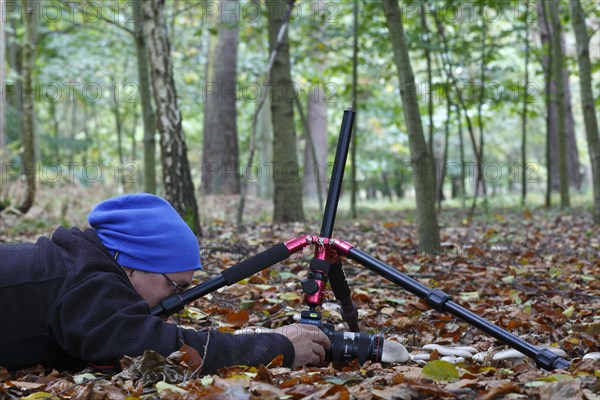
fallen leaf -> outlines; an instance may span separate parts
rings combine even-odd
[[[168,390],[175,393],[187,393],[187,391],[179,387],[172,384],[170,384],[164,381],[159,381],[155,386],[158,392],[160,393],[166,390]]]
[[[25,389],[32,389],[30,390],[38,389],[42,387],[46,386],[46,384],[40,383],[26,382],[20,381],[16,381],[12,380],[14,381],[8,381],[9,385],[14,386]]]
[[[202,358],[199,353],[196,349],[184,343],[179,350],[183,355],[181,361],[185,363],[189,368],[190,370],[194,371],[199,370],[202,364]]]
[[[271,360],[267,366],[267,368],[275,368],[282,367],[284,362],[284,357],[282,354],[278,354],[273,360]]]
[[[492,387],[487,391],[485,391],[481,397],[481,400],[490,400],[499,395],[516,392],[516,393],[520,393],[520,388],[516,383],[509,381],[504,381]]]
[[[261,382],[265,382],[271,385],[273,385],[273,378],[271,374],[267,368],[263,365],[261,364],[258,369],[256,375],[253,379],[254,381]]]
[[[449,362],[440,360],[434,360],[429,362],[424,366],[422,371],[422,375],[427,378],[437,382],[442,381],[454,381],[460,378],[458,371],[455,365]]]
[[[226,322],[235,326],[241,326],[249,322],[249,314],[247,310],[243,310],[237,311],[231,310],[226,316],[225,318]]]

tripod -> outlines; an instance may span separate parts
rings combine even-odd
[[[179,294],[167,297],[151,310],[151,314],[156,316],[169,315],[179,311],[188,303],[227,285],[232,285],[284,260],[308,247],[314,247],[314,255],[310,263],[310,272],[306,280],[302,281],[304,301],[310,309],[301,313],[301,323],[320,325],[320,314],[317,309],[322,303],[328,279],[334,295],[340,304],[342,317],[352,332],[359,332],[358,313],[351,299],[351,294],[342,265],[342,257],[350,259],[425,300],[429,306],[439,312],[447,312],[464,321],[533,359],[538,366],[546,370],[565,369],[569,367],[570,363],[549,350],[532,345],[511,334],[452,301],[451,296],[441,290],[428,288],[417,281],[379,260],[358,249],[348,242],[332,238],[334,224],[355,115],[352,108],[344,111],[320,234],[300,236],[276,245],[225,270],[221,274]],[[379,334],[374,337],[376,342],[383,340],[383,335]],[[363,362],[367,357],[359,355],[359,361]],[[376,358],[372,361],[380,361]]]

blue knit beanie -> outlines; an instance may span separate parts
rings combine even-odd
[[[151,194],[142,193],[124,195],[103,201],[95,206],[88,216],[88,222],[95,230],[102,243],[109,249],[119,265],[139,270],[155,273],[174,273],[197,269],[201,269],[198,240],[190,228],[183,220],[172,206],[166,200]]]

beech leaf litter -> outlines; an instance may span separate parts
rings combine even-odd
[[[147,350],[142,356],[124,356],[117,375],[104,375],[90,368],[82,371],[59,371],[40,365],[12,373],[0,366],[0,399],[288,399],[408,399],[443,398],[485,399],[600,399],[600,230],[586,213],[576,211],[568,215],[542,211],[507,211],[466,220],[457,212],[446,212],[441,219],[442,244],[438,256],[419,254],[415,226],[406,212],[367,215],[358,221],[339,220],[333,236],[346,241],[431,288],[438,288],[450,294],[454,301],[531,344],[552,349],[572,362],[568,370],[545,371],[535,366],[533,361],[449,314],[441,314],[410,293],[349,260],[343,262],[363,332],[383,332],[387,340],[400,342],[411,354],[405,363],[331,362],[325,367],[284,368],[281,356],[267,365],[222,367],[214,376],[201,374],[202,356],[188,345],[167,357]],[[174,317],[179,324],[194,328],[209,328],[237,334],[250,334],[292,323],[305,307],[300,282],[308,273],[312,249],[292,257],[237,284],[212,293],[190,304],[182,313]],[[306,223],[282,224],[258,223],[238,233],[228,222],[216,219],[202,222],[206,225],[201,251],[204,269],[195,275],[196,284],[253,255],[290,238],[318,233],[318,225]],[[332,322],[338,330],[346,330],[330,288],[322,310],[324,322]],[[0,236],[0,241],[35,240],[33,231],[21,236]]]

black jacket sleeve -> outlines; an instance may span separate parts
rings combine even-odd
[[[70,287],[58,298],[51,309],[50,320],[51,329],[58,344],[71,356],[95,364],[114,364],[124,355],[137,356],[149,349],[166,356],[179,349],[184,343],[195,348],[203,358],[202,373],[211,373],[219,368],[236,364],[251,365],[266,364],[281,353],[284,357],[284,366],[291,366],[295,357],[293,345],[285,336],[278,334],[233,335],[212,330],[195,330],[178,327],[150,314],[149,306],[130,285],[126,277],[116,273],[98,273]]]

